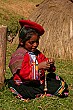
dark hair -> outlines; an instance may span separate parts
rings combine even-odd
[[[19,38],[21,38],[23,43],[24,43],[32,37],[32,35],[37,34],[35,35],[39,36],[39,32],[38,34],[37,30],[31,28],[23,27],[22,27],[19,32]]]

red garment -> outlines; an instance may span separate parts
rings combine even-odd
[[[20,79],[19,76],[23,77],[21,78],[25,80],[26,79],[27,80],[31,80],[31,73],[32,75],[31,70],[30,57],[28,53],[27,52],[24,56],[23,63],[22,61],[22,66],[18,77],[17,73],[16,75],[15,73],[14,80],[19,80]],[[43,61],[47,61],[49,59],[45,57],[41,52],[37,50],[36,52],[37,54],[37,59],[38,63],[41,63]],[[40,80],[44,80],[44,70],[42,69],[41,71]]]
[[[37,30],[39,32],[40,36],[44,34],[45,31],[41,25],[36,23],[37,22],[34,22],[30,20],[19,20],[19,22],[22,28],[24,26],[27,28],[31,28]]]

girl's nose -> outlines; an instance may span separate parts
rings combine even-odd
[[[38,43],[37,42],[34,42],[33,46],[36,46],[34,47],[38,46]]]

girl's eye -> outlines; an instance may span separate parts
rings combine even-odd
[[[39,43],[38,39],[37,41],[33,41],[29,42],[31,45],[35,43]]]
[[[39,43],[39,40],[37,40],[36,43]]]
[[[28,43],[32,44],[31,45],[35,42],[33,41],[32,41]]]

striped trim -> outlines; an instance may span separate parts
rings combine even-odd
[[[62,93],[65,89],[65,82],[61,81],[61,85],[57,91],[56,90],[55,95],[61,95]]]

